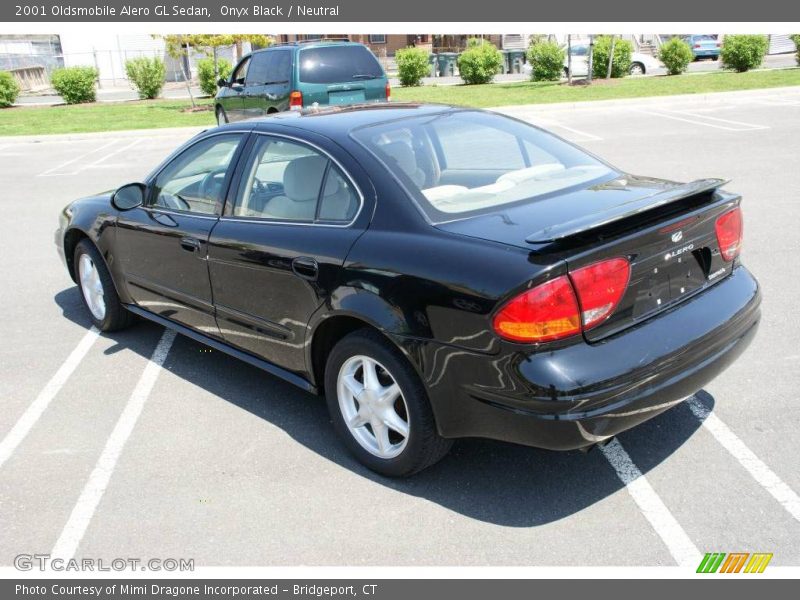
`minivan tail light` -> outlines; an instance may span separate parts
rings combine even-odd
[[[302,92],[298,91],[291,91],[289,101],[290,110],[298,110],[302,109],[303,105],[303,97]]]
[[[580,332],[580,314],[574,291],[568,277],[563,275],[524,292],[506,303],[493,319],[493,326],[496,333],[506,339],[519,342],[539,342],[550,341],[573,335]]]
[[[597,326],[611,315],[619,303],[628,285],[630,274],[630,262],[625,258],[614,258],[585,266],[570,273],[570,277],[575,288],[581,311],[581,316],[584,330]]]
[[[387,102],[391,101],[391,87],[389,82],[387,82],[385,88],[385,92],[386,100]]]
[[[739,254],[741,247],[743,227],[743,221],[740,207],[737,207],[717,217],[715,224],[716,235],[719,245],[721,255],[725,261],[731,261]]]

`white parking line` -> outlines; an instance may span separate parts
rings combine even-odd
[[[752,131],[769,129],[768,126],[757,125],[713,117],[682,111],[650,111],[639,109],[632,109],[633,112],[675,120],[692,124],[705,126],[717,129],[740,132],[745,131]],[[719,123],[724,123],[727,125],[717,124]]]
[[[80,543],[111,478],[117,462],[131,434],[161,371],[162,367],[176,336],[173,330],[165,330],[113,430],[75,506],[50,555],[68,560],[73,557]]]
[[[103,156],[89,165],[89,167],[94,166],[100,164],[112,156],[128,150],[139,143],[143,141],[143,138],[137,138],[130,143]]]
[[[688,567],[695,567],[699,562],[701,555],[699,551],[635,464],[618,440],[614,439],[600,449],[616,472],[618,477],[622,481],[631,497],[638,506],[642,513],[665,544],[678,565]]]
[[[56,176],[73,174],[78,171],[66,173],[61,172],[62,169],[79,161],[85,160],[86,158],[115,144],[118,140],[114,139],[88,152],[82,154],[47,170],[39,174],[38,177],[47,176]]]
[[[694,396],[688,403],[690,408],[694,414],[702,423],[703,427],[707,429],[714,437],[750,474],[754,479],[786,509],[795,520],[800,521],[800,498],[787,484],[750,450],[744,442],[733,433],[723,421],[713,413]]]
[[[0,467],[12,455],[14,451],[27,435],[95,342],[99,335],[99,331],[93,326],[84,336],[62,365],[45,386],[34,401],[26,410],[0,443]]]

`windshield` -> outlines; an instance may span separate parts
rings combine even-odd
[[[618,172],[581,150],[535,127],[497,114],[465,110],[444,112],[430,116],[410,118],[357,129],[352,135],[384,163],[403,184],[432,222],[437,223],[494,211],[503,206],[530,201],[577,186],[584,186],[596,180],[615,177]]]
[[[325,84],[382,78],[384,74],[382,68],[373,54],[365,46],[354,45],[350,46],[324,46],[305,49],[300,52],[300,67],[299,78],[301,82],[310,83]]]

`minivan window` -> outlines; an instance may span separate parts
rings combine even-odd
[[[301,82],[323,84],[374,79],[383,77],[384,73],[376,58],[366,47],[358,45],[351,46],[324,46],[304,49],[299,52],[299,78]]]
[[[592,185],[619,175],[612,168],[576,147],[542,130],[517,120],[496,114],[466,110],[458,110],[402,119],[357,129],[351,135],[381,160],[402,184],[431,222],[436,223],[495,211],[506,205],[534,201],[539,197],[560,192],[572,187]]]
[[[272,50],[274,51],[261,52],[253,54],[250,67],[247,74],[247,86],[254,86],[278,83],[288,83],[290,76],[291,57],[289,51],[281,50]]]
[[[245,81],[245,77],[247,72],[250,61],[250,57],[246,57],[246,58],[242,60],[234,72],[231,78],[231,83],[237,84],[244,85]]]

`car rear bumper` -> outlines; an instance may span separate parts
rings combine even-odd
[[[555,450],[568,450],[591,446],[655,416],[696,393],[739,358],[756,333],[760,318],[760,293],[758,283],[744,267],[739,266],[729,277],[692,299],[633,328],[594,344],[581,343],[549,351],[510,350],[496,355],[482,355],[453,348],[438,351],[438,356],[432,356],[430,347],[421,351],[428,353],[421,364],[430,365],[430,373],[423,373],[441,434],[447,437],[484,437]]]
[[[698,49],[693,51],[695,57],[704,57],[717,56],[721,53],[719,49]]]

